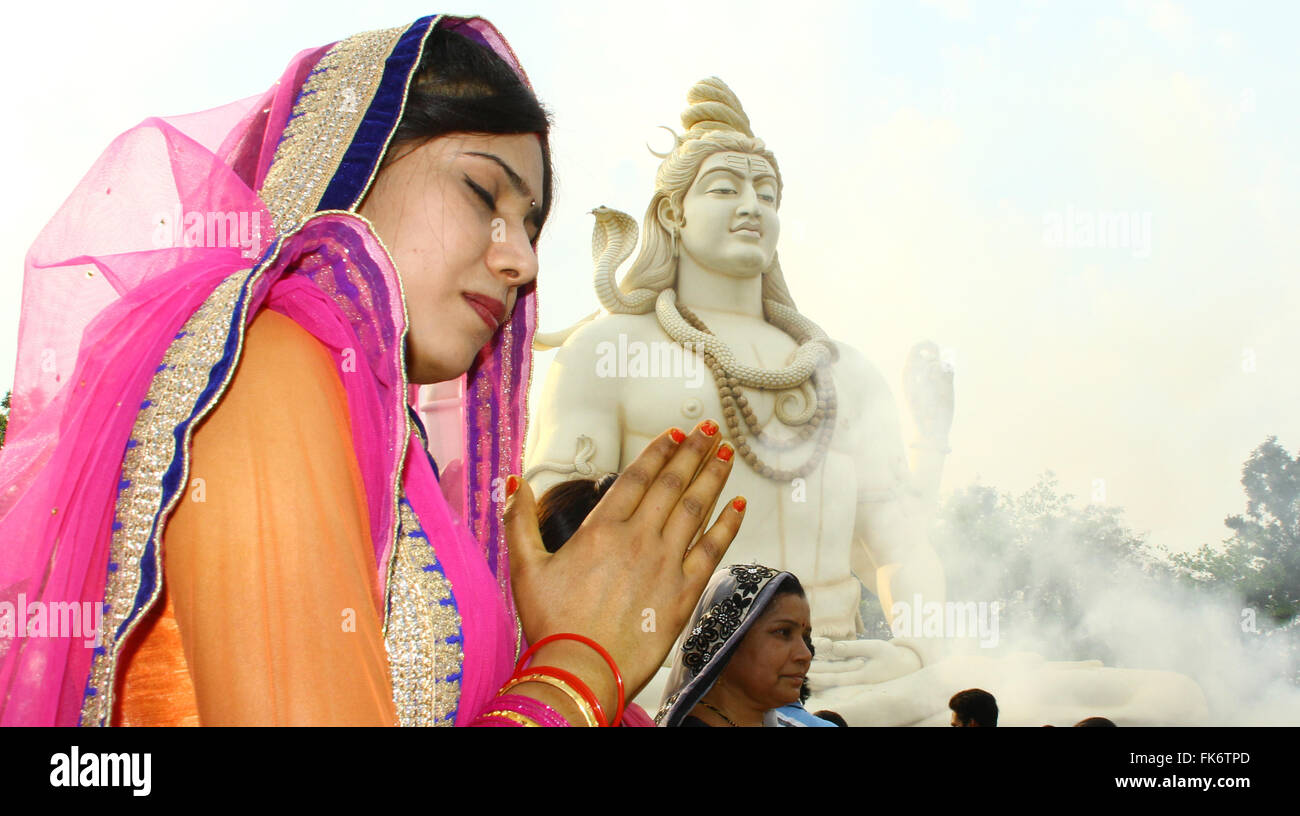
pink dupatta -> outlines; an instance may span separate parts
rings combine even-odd
[[[462,623],[464,653],[456,724],[472,721],[508,675],[518,645],[499,504],[490,501],[493,481],[520,469],[536,307],[535,287],[522,291],[510,320],[462,380],[459,505],[464,522],[452,510],[406,421],[410,390],[403,369],[405,310],[396,269],[364,220],[353,215],[384,155],[429,31],[446,25],[492,49],[523,76],[512,51],[486,20],[430,17],[403,28],[372,32],[299,54],[274,87],[258,97],[192,116],[147,120],[113,142],[38,238],[28,256],[12,412],[6,446],[0,453],[0,725],[109,724],[118,657],[136,625],[160,596],[163,527],[186,483],[190,440],[197,423],[215,407],[238,364],[244,330],[263,307],[282,312],[311,332],[336,357],[351,349],[360,377],[343,378],[370,515],[380,587],[384,586],[399,524],[397,498],[405,493],[454,591]],[[44,627],[31,627],[33,610],[44,613]]]

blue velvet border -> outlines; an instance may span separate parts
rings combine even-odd
[[[351,210],[359,203],[397,125],[407,91],[410,74],[418,65],[425,39],[437,17],[429,16],[417,21],[408,28],[387,60],[379,87],[354,137],[320,201],[317,210]]]
[[[208,381],[185,420],[172,429],[175,446],[172,460],[161,480],[161,508],[166,508],[177,491],[183,491],[185,487],[181,482],[183,474],[185,436],[201,408],[207,405],[224,382],[235,357],[240,341],[239,323],[244,320],[250,286],[255,276],[249,273],[243,283],[238,304],[232,314],[222,357],[210,371]],[[130,613],[119,627],[114,640],[120,641],[129,625],[133,622],[154,593],[158,578],[155,554],[157,533],[164,515],[161,509],[154,519],[150,535],[140,562],[141,581]],[[262,256],[264,261],[278,242]]]
[[[423,444],[426,455],[434,473],[436,479],[440,482],[440,471],[436,461],[433,456],[428,450],[428,436],[427,431],[417,411],[409,405],[407,407],[409,415],[418,428]]]
[[[386,63],[378,91],[316,210],[352,210],[365,191],[396,127],[403,105],[411,72],[416,68],[423,51],[425,38],[439,18],[434,14],[417,20],[404,32]],[[182,490],[183,450],[187,430],[193,423],[200,408],[208,403],[225,378],[238,350],[240,334],[237,321],[243,321],[253,274],[243,284],[238,308],[234,310],[222,358],[210,371],[208,382],[187,418],[174,429],[175,454],[161,482],[163,508],[167,505],[178,490]],[[131,611],[116,632],[119,641],[153,594],[158,580],[155,552],[155,539],[162,516],[161,512],[156,517],[140,564],[141,580]],[[280,242],[276,240],[263,255],[257,266],[273,255]]]

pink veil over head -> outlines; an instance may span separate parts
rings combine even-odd
[[[157,587],[158,555],[116,563],[109,545],[123,525],[144,524],[152,546],[159,541],[169,508],[165,497],[183,488],[190,428],[211,405],[177,418],[177,460],[159,464],[160,482],[145,487],[163,496],[162,510],[155,518],[123,518],[119,512],[124,456],[133,448],[132,427],[149,402],[157,373],[189,364],[166,356],[196,311],[246,270],[270,266],[298,227],[319,210],[352,211],[360,202],[383,156],[429,30],[448,26],[493,50],[523,77],[518,62],[500,34],[486,20],[429,16],[408,27],[360,36],[329,46],[302,51],[267,92],[203,113],[146,120],[113,141],[38,237],[27,256],[14,391],[6,444],[0,451],[0,725],[77,724],[85,700],[103,691],[87,684],[91,662],[107,648],[98,621],[115,614],[104,587],[117,570],[139,570],[146,585]],[[513,316],[463,379],[453,413],[458,414],[461,495],[454,497],[508,601],[509,579],[498,506],[473,494],[520,467],[524,434],[524,408],[536,319],[535,286],[519,296]],[[300,113],[305,84],[333,52],[345,102],[360,103],[352,133],[308,132],[300,137],[324,140],[318,149],[301,150],[318,163],[315,187],[267,181]],[[222,344],[205,349],[217,360],[236,365],[242,330],[269,295],[250,284],[230,292],[238,306]],[[393,496],[373,502],[388,514],[372,520],[382,587],[391,539]],[[154,598],[142,589],[118,635],[123,639]],[[24,631],[35,603],[48,612],[46,632]],[[363,463],[368,485],[386,482]],[[62,623],[81,622],[55,633],[56,609]],[[393,315],[404,332],[404,306]]]

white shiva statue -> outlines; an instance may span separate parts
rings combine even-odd
[[[537,496],[558,481],[621,472],[655,436],[672,425],[688,431],[704,419],[716,420],[738,456],[724,495],[744,495],[748,501],[745,521],[725,563],[756,562],[796,574],[808,592],[818,656],[809,677],[816,703],[824,697],[854,724],[910,724],[945,715],[950,670],[939,681],[922,667],[941,668],[953,644],[944,638],[869,640],[859,636],[863,586],[878,599],[888,620],[897,602],[926,605],[945,601],[945,573],[927,538],[948,445],[954,403],[952,374],[930,342],[913,348],[904,373],[904,392],[918,435],[905,450],[895,401],[884,378],[857,350],[833,340],[794,306],[777,254],[782,179],[775,156],[754,133],[737,97],[720,79],[708,78],[691,88],[674,149],[664,155],[645,217],[640,251],[620,283],[614,273],[637,245],[637,224],[628,214],[598,207],[593,242],[596,291],[605,312],[574,328],[538,338],[538,349],[558,347],[534,415],[535,439],[528,444],[525,474]],[[653,686],[640,699],[653,711]]]

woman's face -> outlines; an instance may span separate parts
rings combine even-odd
[[[736,152],[723,152],[710,155],[702,163],[695,180],[683,199],[682,225],[680,229],[681,251],[705,269],[742,278],[759,274],[769,268],[775,255],[779,233],[779,220],[776,207],[777,183],[773,167],[761,156]]]
[[[431,383],[454,379],[468,370],[478,352],[510,316],[520,287],[535,279],[538,266],[533,244],[540,228],[543,170],[542,150],[536,134],[484,135],[454,134],[416,146],[399,146],[385,164],[358,212],[370,221],[390,252],[403,285],[409,321],[406,354],[408,378],[413,383]]]
[[[729,662],[722,678],[728,688],[742,693],[762,709],[776,708],[799,700],[802,683],[810,667],[812,655],[807,642],[811,637],[810,612],[807,600],[797,595],[786,594],[777,596],[751,628]]]

